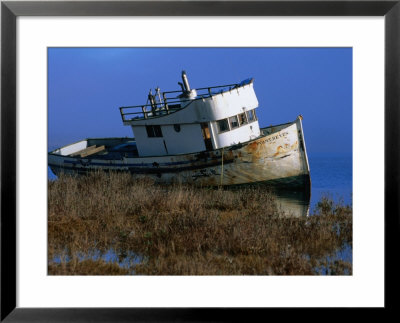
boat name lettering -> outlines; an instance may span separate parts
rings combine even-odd
[[[258,145],[261,144],[268,142],[269,142],[273,141],[277,139],[285,136],[288,135],[288,132],[284,132],[274,136],[273,137],[267,138],[261,141],[258,141],[257,143]]]

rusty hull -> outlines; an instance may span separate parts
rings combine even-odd
[[[213,151],[169,156],[165,156],[126,158],[122,160],[98,160],[94,158],[81,158],[49,154],[49,165],[56,174],[61,172],[70,173],[84,173],[95,170],[116,171],[125,171],[139,177],[152,177],[158,182],[164,183],[181,182],[201,186],[219,186],[247,184],[264,182],[269,183],[279,182],[286,179],[294,179],[301,178],[309,181],[309,167],[302,127],[301,115],[294,122],[262,129],[263,135],[255,140]]]
[[[196,170],[184,171],[173,178],[177,180],[203,186],[209,185],[213,186],[218,185],[235,185],[265,182],[271,181],[272,182],[287,178],[305,177],[309,176],[309,167],[303,135],[301,120],[299,117],[295,122],[277,127],[271,133],[250,142],[218,150],[209,154],[209,158],[205,159],[190,159],[194,156],[187,156],[194,164],[203,163],[204,168]],[[208,167],[206,163],[210,160],[219,160],[215,165]]]

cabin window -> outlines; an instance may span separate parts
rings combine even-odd
[[[257,120],[256,113],[255,115],[255,111],[254,109],[252,110],[247,111],[247,117],[249,122],[253,122],[253,121]]]
[[[163,137],[160,125],[152,125],[150,126],[146,126],[146,130],[148,135],[148,137]]]
[[[246,113],[242,113],[238,115],[239,117],[240,126],[241,126],[248,123],[246,115]]]
[[[218,128],[220,133],[222,132],[229,131],[229,127],[228,120],[226,119],[222,119],[217,122],[218,124]]]
[[[232,116],[234,117],[230,117],[229,120],[231,128],[232,129],[239,127],[239,124],[237,116]]]

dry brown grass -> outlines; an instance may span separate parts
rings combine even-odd
[[[85,275],[129,275],[129,270],[125,268],[120,267],[118,264],[114,263],[105,262],[104,260],[95,260],[89,259],[80,261],[76,259],[66,262],[54,263],[50,263],[48,267],[48,275],[70,275],[74,274]]]
[[[281,217],[275,203],[274,197],[269,190],[261,187],[248,187],[233,191],[191,187],[177,184],[168,186],[156,185],[151,181],[137,180],[126,174],[99,174],[79,177],[61,176],[57,181],[49,181],[48,192],[48,241],[49,275],[77,275],[90,274],[95,275],[126,274],[159,275],[307,275],[316,274],[315,268],[323,266],[333,268],[330,273],[351,274],[351,264],[339,261],[329,263],[326,259],[346,244],[352,244],[352,210],[349,206],[335,205],[328,199],[321,200],[314,215],[309,217],[295,218]],[[122,267],[116,263],[106,262],[102,259],[93,260],[93,253],[106,254],[112,249],[121,262],[132,253],[140,257],[141,261]]]

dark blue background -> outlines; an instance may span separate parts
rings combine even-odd
[[[63,145],[89,137],[132,136],[130,128],[122,125],[118,108],[120,106],[146,104],[148,89],[158,86],[163,90],[178,90],[181,70],[186,70],[192,88],[235,83],[250,77],[255,77],[254,87],[259,101],[258,115],[260,126],[283,123],[294,120],[299,114],[303,115],[304,132],[309,153],[352,154],[352,48],[346,48],[90,48],[48,48],[48,68],[49,148]]]

